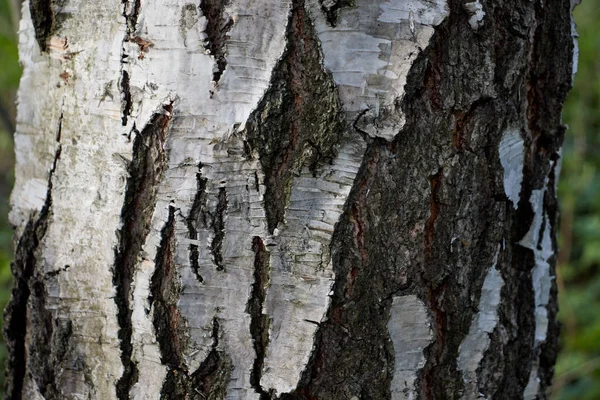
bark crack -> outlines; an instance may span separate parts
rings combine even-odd
[[[123,69],[121,72],[121,76],[120,83],[122,98],[122,107],[123,109],[121,118],[122,122],[122,126],[127,126],[128,116],[130,115],[132,106],[132,98],[130,90],[130,78],[128,72]]]
[[[269,283],[270,259],[270,255],[265,246],[263,241],[260,237],[255,236],[252,241],[252,249],[255,254],[254,267],[254,281],[246,308],[246,312],[251,316],[250,330],[253,340],[253,344],[256,356],[251,373],[250,382],[255,391],[260,394],[261,399],[271,399],[271,394],[264,390],[260,383],[264,361],[269,340],[269,319],[267,315],[263,314],[263,309]]]
[[[205,47],[215,59],[215,65],[213,69],[213,82],[218,83],[227,66],[226,53],[226,47],[227,35],[234,22],[232,18],[226,13],[225,8],[229,3],[229,0],[202,0],[199,7],[203,15],[206,17],[207,21],[205,32],[207,36]]]
[[[201,162],[198,166],[198,171],[196,174],[196,180],[197,184],[196,193],[187,220],[188,234],[190,239],[195,241],[199,240],[198,233],[198,226],[201,222],[206,228],[207,224],[206,218],[207,188],[208,179],[203,177],[201,172],[203,165]],[[190,265],[199,283],[203,283],[204,280],[200,273],[199,256],[200,256],[199,247],[196,243],[191,243],[189,247],[190,255]]]
[[[222,247],[225,234],[225,218],[228,205],[226,189],[223,187],[219,188],[218,201],[216,210],[212,217],[212,224],[214,235],[210,249],[217,271],[224,271],[225,267],[223,263]]]
[[[124,368],[123,374],[116,385],[117,397],[121,400],[129,400],[129,391],[138,378],[137,366],[131,357],[133,349],[131,341],[132,333],[131,309],[130,305],[131,297],[131,288],[135,267],[141,252],[144,241],[151,229],[151,220],[156,204],[157,189],[166,165],[165,143],[172,116],[173,109],[172,102],[162,106],[162,112],[155,114],[143,130],[136,134],[133,145],[133,157],[130,163],[123,208],[121,213],[122,229],[118,232],[119,244],[115,252],[115,265],[113,271],[113,283],[116,289],[115,302],[118,310],[117,314],[122,363]]]
[[[122,45],[121,64],[121,77],[120,82],[122,109],[122,114],[121,118],[123,127],[127,125],[128,118],[131,113],[132,103],[132,96],[130,90],[130,79],[129,74],[125,69],[125,64],[128,64],[128,59],[129,55],[125,52],[125,47]],[[141,0],[122,0],[123,8],[123,12],[122,14],[126,22],[126,34],[123,40],[123,45],[128,42],[132,42],[137,43],[137,38],[140,38],[135,34],[137,27],[137,22],[141,5]],[[143,51],[141,51],[139,56],[143,56]]]
[[[161,233],[161,240],[155,260],[155,270],[151,279],[149,304],[153,311],[153,322],[161,354],[161,362],[171,369],[186,370],[182,355],[185,344],[185,323],[177,308],[180,288],[178,283],[179,279],[174,261],[175,241],[175,207],[170,204],[168,219]]]

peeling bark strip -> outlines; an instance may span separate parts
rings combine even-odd
[[[199,7],[202,13],[207,18],[207,23],[205,32],[207,36],[205,47],[215,59],[215,66],[213,72],[213,82],[218,83],[227,66],[226,53],[226,48],[227,34],[231,28],[234,22],[232,18],[226,13],[225,8],[230,1],[228,0],[201,0]]]
[[[121,344],[121,358],[124,369],[123,376],[119,379],[116,390],[119,400],[129,399],[129,391],[137,379],[137,368],[131,357],[133,350],[131,340],[132,331],[130,298],[132,281],[136,264],[145,239],[150,231],[150,223],[156,202],[157,188],[162,176],[166,163],[165,144],[174,106],[170,103],[162,106],[162,112],[155,115],[143,130],[136,134],[133,145],[133,157],[129,167],[129,177],[127,181],[125,199],[121,217],[123,227],[119,233],[120,240],[119,247],[115,251],[115,264],[113,274],[113,282],[116,288],[115,302],[118,308],[119,337]]]
[[[287,45],[284,55],[273,72],[270,87],[263,97],[256,110],[248,119],[246,133],[250,150],[258,153],[265,176],[265,208],[270,234],[284,220],[286,207],[290,198],[292,178],[307,165],[314,173],[319,164],[330,162],[337,154],[336,146],[340,143],[345,126],[342,109],[332,76],[322,66],[323,62],[313,24],[305,8],[304,0],[293,0],[293,7],[286,34]]]

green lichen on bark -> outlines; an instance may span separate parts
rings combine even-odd
[[[293,176],[306,167],[315,172],[320,164],[330,162],[336,155],[336,145],[340,142],[345,126],[341,105],[332,76],[323,67],[321,53],[313,25],[304,6],[304,0],[295,0],[287,30],[287,46],[283,56],[275,68],[269,88],[246,124],[247,156],[252,157],[254,153],[258,153],[265,176],[266,192],[264,198],[269,230],[271,234],[284,219],[285,209],[289,199]]]

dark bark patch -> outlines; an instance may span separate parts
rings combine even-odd
[[[210,250],[212,254],[214,262],[218,271],[224,271],[225,267],[223,262],[222,247],[225,234],[225,218],[228,206],[226,189],[222,186],[219,190],[217,207],[212,217],[212,224],[214,235],[211,245]]]
[[[205,32],[207,36],[207,40],[205,47],[214,58],[216,64],[213,70],[213,82],[218,83],[227,66],[226,51],[227,34],[233,25],[234,21],[225,11],[225,7],[229,4],[228,0],[202,0],[199,7],[202,13],[207,19],[207,23]]]
[[[323,67],[319,44],[313,25],[305,9],[303,0],[294,0],[286,35],[287,46],[281,59],[274,69],[270,86],[254,112],[250,116],[246,125],[247,148],[246,152],[250,157],[253,150],[258,153],[265,178],[266,191],[264,198],[269,232],[273,233],[274,229],[284,220],[285,211],[290,195],[292,178],[307,166],[315,174],[320,164],[330,162],[337,153],[337,145],[345,128],[344,118],[340,101],[332,76]]]
[[[137,23],[140,10],[141,6],[141,0],[122,0],[123,7],[123,16],[125,17],[127,26],[127,37],[124,39],[128,40],[134,36],[137,29]]]
[[[135,266],[138,261],[143,244],[151,229],[151,219],[156,203],[156,196],[159,183],[166,165],[165,144],[173,110],[172,104],[163,105],[163,112],[153,116],[151,120],[141,132],[137,132],[133,144],[133,157],[128,169],[130,174],[127,181],[124,204],[121,213],[122,229],[118,232],[119,244],[115,252],[115,265],[113,271],[113,283],[116,289],[115,301],[117,306],[117,315],[119,326],[119,336],[121,352],[121,358],[124,368],[123,374],[117,383],[117,395],[120,400],[129,399],[129,390],[137,380],[137,368],[131,357],[133,351],[131,341],[132,329],[130,301],[131,293],[131,287]]]
[[[47,50],[47,42],[53,30],[54,14],[52,7],[52,0],[31,0],[29,4],[30,12],[34,28],[36,40],[42,52]]]
[[[435,227],[436,221],[439,216],[441,207],[440,200],[440,192],[443,181],[443,169],[440,169],[436,174],[429,177],[431,192],[429,204],[429,213],[430,213],[425,226],[425,256],[426,260],[432,258],[432,253],[435,234]]]
[[[220,324],[216,315],[213,319],[213,325],[212,334],[213,342],[211,350],[205,360],[202,362],[197,370],[190,374],[188,373],[187,368],[171,368],[168,372],[161,393],[161,400],[177,400],[181,399],[200,400],[221,400],[225,398],[227,393],[227,386],[230,380],[233,369],[233,364],[231,358],[225,353],[219,349]]]
[[[327,21],[330,26],[334,27],[337,25],[340,9],[347,7],[355,7],[355,0],[319,0],[320,5],[323,12],[325,13]]]
[[[191,376],[192,380],[192,386],[198,390],[202,395],[201,400],[219,400],[225,398],[229,381],[233,370],[233,366],[231,358],[225,353],[219,349],[220,322],[216,316],[213,319],[213,328],[212,332],[213,342],[212,348],[208,356],[199,367]]]
[[[132,98],[130,90],[130,78],[128,72],[122,69],[120,83],[121,92],[122,114],[121,118],[122,122],[122,126],[126,126],[128,118],[131,112],[132,102]]]
[[[256,355],[255,361],[251,373],[250,382],[254,389],[263,397],[268,399],[272,397],[261,387],[260,382],[264,361],[269,340],[268,329],[269,331],[269,319],[267,315],[263,314],[263,310],[269,279],[269,265],[270,255],[265,246],[263,240],[257,236],[252,239],[252,249],[255,254],[254,267],[254,281],[246,308],[246,312],[251,316],[250,330],[253,340],[253,344]]]
[[[149,304],[153,311],[153,322],[160,350],[162,363],[167,365],[172,370],[186,370],[183,358],[183,352],[187,345],[187,329],[185,321],[177,306],[180,295],[179,277],[174,260],[175,242],[175,208],[170,205],[168,219],[161,233],[161,240],[155,260],[155,270],[151,279]]]
[[[198,240],[198,227],[201,223],[205,228],[207,225],[207,214],[206,209],[207,195],[206,191],[208,180],[202,176],[201,170],[202,168],[201,162],[198,166],[198,171],[196,174],[196,179],[197,185],[195,197],[187,219],[188,234],[190,239],[194,240]],[[189,248],[190,254],[190,265],[199,283],[203,283],[204,279],[200,273],[199,256],[200,256],[199,247],[197,244],[190,244]]]

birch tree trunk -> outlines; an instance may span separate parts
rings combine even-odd
[[[557,348],[555,264],[557,207],[556,188],[562,139],[561,107],[571,83],[574,54],[569,0],[201,0],[200,4],[179,0],[30,0],[24,4],[20,33],[20,54],[24,69],[18,101],[16,182],[10,219],[16,228],[15,285],[4,323],[9,349],[7,399],[478,399],[547,399]]]

